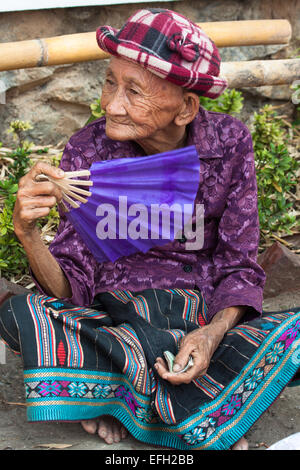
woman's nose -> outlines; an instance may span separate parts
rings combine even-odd
[[[118,90],[110,96],[108,98],[106,106],[106,112],[111,115],[126,115],[127,113],[124,103],[124,94],[120,91]]]

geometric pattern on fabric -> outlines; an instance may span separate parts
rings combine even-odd
[[[262,317],[238,325],[227,333],[213,356],[206,374],[189,384],[174,386],[160,378],[153,367],[154,360],[166,349],[176,353],[181,337],[196,328],[201,328],[205,318],[205,303],[199,291],[180,289],[148,289],[140,292],[112,291],[97,296],[97,309],[77,307],[50,297],[32,294],[10,298],[0,310],[0,336],[15,351],[22,351],[28,419],[32,421],[79,421],[109,414],[119,419],[134,437],[144,442],[181,449],[227,449],[240,438],[272,403],[291,380],[299,368],[300,334],[300,308],[282,312],[264,312]],[[16,347],[16,338],[21,338],[20,348]]]
[[[220,75],[220,66],[221,60],[219,52],[215,44],[200,27],[183,16],[173,11],[154,8],[139,10],[131,16],[119,31],[109,26],[101,26],[96,33],[96,37],[99,47],[103,50],[115,56],[124,58],[138,64],[152,73],[177,85],[192,90],[198,94],[212,98],[216,98],[221,95],[228,85],[226,79]]]

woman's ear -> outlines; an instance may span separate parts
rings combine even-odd
[[[199,110],[199,97],[195,93],[187,91],[188,90],[183,90],[183,101],[182,106],[179,112],[175,118],[175,125],[182,126],[187,125],[194,120]]]

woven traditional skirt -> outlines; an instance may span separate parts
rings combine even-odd
[[[227,333],[213,356],[207,373],[190,383],[175,386],[160,378],[153,366],[157,357],[161,357],[166,349],[176,354],[181,338],[189,332],[207,324],[205,302],[198,290],[166,289],[149,289],[137,292],[115,290],[98,295],[92,308],[76,307],[55,298],[34,294],[11,297],[2,307],[0,313],[0,335],[6,344],[23,359],[28,421],[82,421],[108,414],[118,419],[135,438],[145,443],[186,450],[203,449],[226,450],[240,438],[272,403],[296,374],[300,364],[300,308],[282,312],[264,312],[262,317],[238,325]]]

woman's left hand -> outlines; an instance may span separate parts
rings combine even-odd
[[[172,373],[170,373],[165,361],[161,358],[157,358],[156,362],[154,366],[161,377],[174,385],[186,384],[191,382],[201,376],[205,375],[210,364],[211,358],[222,340],[225,334],[239,322],[243,316],[246,309],[244,306],[232,306],[224,309],[217,313],[209,324],[193,331],[187,334],[181,341],[179,351],[175,359]],[[188,362],[190,355],[193,359],[193,366],[189,368],[186,372],[179,373]]]
[[[191,332],[186,335],[181,342],[179,351],[175,359],[173,369],[174,372],[170,373],[165,362],[162,358],[157,358],[155,365],[156,370],[161,377],[174,385],[185,384],[189,383],[195,379],[205,374],[209,366],[212,357],[223,337],[225,333],[224,326],[216,322],[216,323],[207,325]],[[189,368],[186,372],[179,373],[188,362],[190,355],[193,359],[193,366]]]

